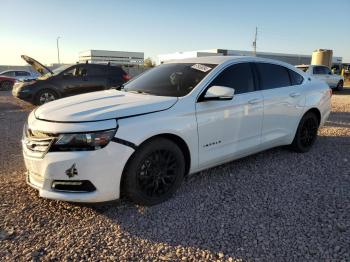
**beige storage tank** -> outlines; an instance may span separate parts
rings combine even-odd
[[[311,63],[313,65],[323,65],[328,67],[331,68],[332,64],[332,60],[333,52],[332,50],[324,49],[317,49],[319,50],[315,50],[312,54],[312,58]]]

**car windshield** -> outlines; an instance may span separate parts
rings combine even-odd
[[[164,64],[147,71],[140,76],[129,82],[124,86],[123,91],[162,96],[181,97],[186,95],[217,65],[209,64],[181,63],[171,63],[169,64]]]
[[[46,79],[54,75],[58,75],[59,74],[68,68],[72,66],[73,65],[68,64],[67,65],[63,65],[53,70],[52,69],[53,75],[51,72],[47,72],[47,73],[40,77],[38,78],[41,79]]]
[[[53,75],[57,75],[68,68],[72,66],[73,65],[67,64],[69,65],[63,65],[53,70],[52,69]]]

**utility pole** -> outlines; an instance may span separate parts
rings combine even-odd
[[[59,45],[59,39],[62,37],[58,36],[56,40],[57,48],[58,63],[59,64],[60,64],[60,60]]]
[[[253,53],[255,57],[256,55],[257,41],[257,32],[258,28],[256,27],[254,40],[253,43]]]

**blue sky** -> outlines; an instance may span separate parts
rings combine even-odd
[[[125,1],[111,0],[70,1],[66,0],[50,1],[0,0],[1,11],[0,22],[0,64],[25,64],[20,58],[20,54],[26,54],[46,63],[57,63],[56,37],[60,36],[61,61],[68,63],[78,61],[78,52],[90,49],[120,50],[131,51],[144,51],[146,57],[156,58],[156,54],[216,48],[251,50],[255,27],[258,26],[257,51],[309,54],[317,48],[326,48],[333,49],[336,56],[342,56],[344,62],[350,62],[350,0],[325,1],[277,0],[250,0],[240,1],[218,0],[214,1],[198,0],[159,1],[153,0],[129,0]]]

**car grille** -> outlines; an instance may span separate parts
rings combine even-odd
[[[25,154],[31,157],[42,158],[43,158],[48,151],[52,143],[55,139],[55,136],[50,134],[44,133],[43,132],[30,130],[27,125],[24,126],[22,143]]]

